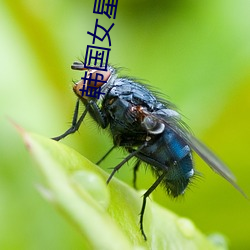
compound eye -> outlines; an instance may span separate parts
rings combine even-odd
[[[142,123],[149,133],[154,134],[159,134],[163,132],[165,128],[165,125],[154,118],[152,117],[146,116],[148,117],[145,117]]]
[[[106,71],[102,70],[102,68],[98,69],[99,70],[93,69],[89,69],[85,67],[83,62],[80,62],[76,61],[71,65],[71,69],[76,70],[88,70],[87,75],[85,79],[85,83],[88,85],[95,87],[101,87],[109,78],[111,74],[110,70]],[[90,83],[89,81],[90,79]]]
[[[88,79],[91,75],[91,80],[90,85],[88,82],[88,86],[89,85],[97,87],[100,87],[107,82],[111,74],[111,72],[110,71],[94,70],[90,70],[88,73]]]
[[[89,99],[89,95],[82,95],[82,91],[87,92],[89,87],[90,91],[94,91],[93,89],[101,87],[108,81],[111,75],[111,71],[105,71],[101,69],[101,68],[97,70],[95,69],[88,69],[84,68],[84,64],[80,62],[74,62],[71,67],[72,69],[79,70],[87,70],[89,71],[85,72],[85,76],[81,78],[79,82],[74,85],[73,89],[77,96],[82,97],[82,98],[87,100]]]

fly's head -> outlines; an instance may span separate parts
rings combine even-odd
[[[107,67],[107,71],[106,72],[102,66],[98,69],[91,69],[85,68],[84,64],[81,62],[74,62],[71,67],[72,69],[77,70],[81,70],[85,71],[85,76],[81,78],[81,80],[74,85],[73,90],[78,97],[84,102],[88,102],[89,100],[93,100],[102,99],[105,94],[106,94],[108,90],[115,80],[117,76],[116,77],[116,72],[114,68],[110,66]]]

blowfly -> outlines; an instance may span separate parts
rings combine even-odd
[[[87,113],[89,113],[96,123],[103,129],[108,129],[112,136],[114,145],[98,163],[100,163],[114,148],[119,147],[125,148],[128,154],[124,160],[114,168],[107,181],[108,184],[116,172],[127,162],[132,158],[137,158],[134,168],[134,185],[136,178],[136,172],[142,163],[149,165],[157,179],[143,195],[143,200],[140,215],[140,229],[145,240],[146,240],[146,235],[143,228],[143,219],[147,198],[155,189],[161,183],[171,197],[176,197],[183,194],[189,184],[195,173],[192,155],[193,150],[216,172],[228,181],[239,191],[244,195],[244,193],[236,183],[234,175],[232,173],[220,159],[190,133],[173,104],[160,98],[153,92],[149,90],[147,86],[126,77],[118,77],[115,67],[108,66],[106,72],[103,68],[93,69],[85,69],[83,62],[74,62],[71,68],[75,70],[85,70],[89,80],[83,79],[74,85],[73,90],[78,98],[76,104],[71,127],[63,134],[52,139],[57,141],[78,130]],[[84,112],[78,118],[80,100],[85,107]],[[92,95],[94,91],[94,87],[98,87],[100,91],[98,98]]]

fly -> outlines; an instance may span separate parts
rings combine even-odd
[[[115,147],[122,147],[126,149],[128,154],[123,161],[114,168],[106,183],[109,183],[116,172],[127,162],[134,157],[137,159],[134,169],[134,187],[136,180],[136,172],[142,163],[148,164],[157,178],[150,188],[144,193],[140,216],[140,229],[145,240],[146,236],[143,226],[143,218],[146,206],[147,197],[152,193],[159,184],[163,185],[170,196],[176,197],[184,193],[195,173],[194,164],[192,157],[192,151],[194,151],[216,172],[229,182],[240,192],[246,197],[244,193],[236,183],[236,179],[232,173],[220,159],[202,143],[191,134],[181,119],[180,114],[175,110],[175,106],[168,101],[159,98],[145,86],[131,79],[118,77],[116,71],[113,67],[109,66],[106,71],[102,68],[95,70],[91,69],[86,72],[89,77],[87,84],[91,86],[96,76],[97,77],[96,86],[101,88],[102,95],[99,99],[88,96],[82,92],[86,87],[82,79],[74,85],[73,90],[78,98],[75,109],[71,127],[63,134],[52,139],[58,141],[78,130],[87,113],[89,113],[98,125],[105,129],[109,129],[113,139],[113,146],[98,163],[100,163]],[[71,68],[75,70],[87,70],[82,62],[74,62]],[[79,118],[78,118],[80,100],[86,108]],[[100,74],[102,77],[98,78]]]

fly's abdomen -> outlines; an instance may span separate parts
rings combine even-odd
[[[170,164],[170,166],[167,172],[166,177],[163,181],[163,185],[164,185],[169,195],[176,197],[184,193],[185,190],[190,182],[190,178],[194,175],[193,165],[191,153],[187,155],[184,158],[179,161],[175,161],[174,163]]]
[[[165,173],[165,177],[162,183],[165,187],[167,191],[170,195],[175,197],[183,193],[190,182],[190,178],[194,175],[193,162],[190,147],[182,140],[171,130],[165,129],[162,134],[156,136],[148,146],[143,149],[137,156],[138,158],[151,165],[154,173],[158,176]]]
[[[181,194],[183,194],[189,183],[191,178],[194,174],[193,163],[191,151],[189,146],[182,140],[171,130],[165,133],[165,138],[168,143],[168,151],[171,156],[171,158],[168,164],[168,168],[166,176],[163,183],[167,190],[169,194],[175,197]]]

